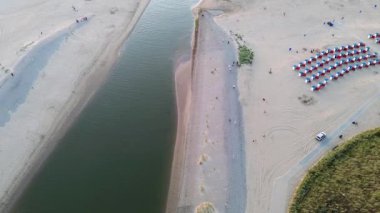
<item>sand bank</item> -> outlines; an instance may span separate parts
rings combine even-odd
[[[24,187],[34,172],[46,157],[71,123],[104,80],[118,56],[121,46],[131,31],[148,4],[149,0],[122,1],[116,0],[104,2],[80,1],[24,1],[2,2],[7,7],[1,7],[0,14],[0,73],[1,91],[8,87],[7,94],[1,96],[0,113],[0,211],[6,211]],[[79,20],[85,16],[89,17],[87,21],[77,24],[75,20]]]
[[[238,92],[235,86],[237,79],[236,67],[227,68],[236,58],[235,48],[224,32],[215,24],[211,13],[204,11],[199,17],[199,29],[196,41],[193,61],[188,63],[186,67],[180,66],[176,75],[176,86],[179,117],[177,136],[168,203],[167,212],[194,212],[197,206],[204,202],[210,202],[218,212],[243,212],[245,207],[245,192],[244,149],[241,128],[241,114],[238,98]]]
[[[215,18],[216,22],[227,32],[239,33],[255,53],[253,66],[242,66],[238,71],[238,84],[242,106],[246,153],[247,189],[247,212],[285,212],[292,192],[306,170],[325,153],[343,140],[338,139],[338,135],[343,134],[344,138],[348,138],[364,130],[380,126],[380,105],[379,66],[358,72],[351,73],[340,80],[332,83],[319,93],[314,93],[309,90],[310,86],[305,84],[291,68],[292,65],[313,55],[309,50],[330,48],[362,41],[368,44],[373,51],[379,52],[380,46],[367,39],[367,34],[379,31],[377,22],[380,18],[379,8],[374,6],[377,1],[281,1],[250,1],[234,0],[229,3],[225,1],[211,0],[204,4],[209,8],[229,8],[230,12]],[[314,135],[321,131],[325,131],[329,138],[322,143],[315,142]],[[309,105],[304,105],[301,100],[303,95],[313,99]],[[323,22],[334,21],[334,27],[330,27]],[[358,122],[358,126],[350,124],[354,120]],[[211,69],[211,65],[204,68]]]

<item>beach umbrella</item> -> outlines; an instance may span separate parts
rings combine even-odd
[[[360,65],[364,68],[368,68],[369,64],[368,66],[367,63],[364,62]]]
[[[308,77],[305,78],[305,83],[310,83],[311,81],[312,80]]]
[[[375,35],[373,34],[368,34],[368,39],[374,39],[375,37]]]
[[[354,48],[359,48],[360,46],[360,44],[359,43],[355,43],[353,44]]]
[[[375,42],[378,44],[380,44],[380,39],[376,39]]]
[[[376,64],[375,60],[372,60],[368,63],[370,63],[370,67],[371,66],[377,65]]]
[[[330,75],[330,80],[336,80],[336,79],[335,75]]]
[[[307,61],[308,64],[311,64],[313,60],[312,58],[309,58]]]
[[[293,65],[292,69],[295,70],[299,70],[299,67],[297,65]]]
[[[329,81],[328,77],[327,79],[326,77],[323,82],[326,86]]]
[[[306,69],[302,71],[305,75],[310,71],[307,69]]]
[[[299,77],[303,77],[307,75],[303,72],[299,72],[298,75]]]
[[[328,53],[334,53],[334,50],[329,48],[327,50]]]
[[[318,71],[316,75],[319,77],[324,76],[323,72],[319,71]]]
[[[313,85],[312,87],[311,85],[311,91],[314,91],[312,92],[317,91],[318,91],[317,87]]]
[[[305,67],[308,62],[306,61],[308,60],[304,60],[302,63],[302,67]]]
[[[376,58],[377,57],[377,53],[372,53],[370,56],[370,58]]]
[[[340,78],[341,77],[344,76],[345,72],[346,71],[341,70],[339,73]]]
[[[375,33],[374,35],[376,38],[380,37],[380,34],[379,33]]]
[[[348,45],[348,49],[350,50],[354,49],[354,45]]]
[[[345,72],[345,73],[349,73],[349,70],[344,68],[344,69],[341,70]]]
[[[359,42],[359,46],[364,47],[367,45],[363,42]]]
[[[335,76],[337,80],[340,76],[340,74],[341,73],[337,72],[334,74]]]
[[[371,61],[369,61],[366,63],[367,65],[368,68],[371,64]]]
[[[312,80],[319,79],[319,77],[314,74],[312,74],[310,78]]]
[[[351,71],[355,71],[355,68],[354,67],[350,65],[347,69],[347,70]]]
[[[326,68],[325,67],[322,71],[324,75],[325,74],[329,73],[328,69]]]
[[[325,84],[323,82],[319,82],[317,85],[317,87],[319,90],[325,87]]]
[[[361,69],[362,67],[361,68],[360,64],[355,64],[354,67],[356,69]]]
[[[319,60],[320,59],[324,56],[320,53],[317,53],[316,56]]]
[[[342,46],[342,48],[345,52],[346,51],[348,50],[348,45],[344,46]]]
[[[376,59],[374,60],[376,64],[380,64],[380,60],[378,59]]]
[[[333,50],[335,51],[333,52],[340,52],[341,50],[337,47],[336,46]]]

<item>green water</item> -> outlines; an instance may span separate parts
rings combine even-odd
[[[93,99],[87,106],[33,179],[14,207],[12,212],[55,213],[66,212],[134,212],[163,212],[167,196],[169,176],[175,137],[176,115],[174,95],[173,70],[173,65],[177,55],[190,52],[190,40],[193,23],[190,7],[196,2],[192,0],[152,0],[133,32],[125,44],[119,61],[115,66],[104,86],[99,90]]]

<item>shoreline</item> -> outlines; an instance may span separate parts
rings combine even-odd
[[[177,67],[175,75],[177,110],[178,118],[176,139],[172,164],[169,192],[167,201],[166,212],[193,211],[203,203],[210,202],[216,209],[225,211],[236,210],[240,212],[244,212],[246,200],[244,154],[244,142],[242,128],[242,120],[241,106],[236,106],[235,101],[239,102],[238,94],[232,87],[237,81],[237,73],[229,73],[227,69],[228,61],[236,60],[236,48],[225,41],[229,39],[226,33],[213,22],[214,16],[206,10],[199,20],[199,26],[210,25],[206,27],[199,27],[199,30],[194,30],[192,41],[192,56],[190,61]],[[210,62],[222,71],[216,82],[216,89],[206,90],[206,82],[212,80],[213,76],[199,71],[210,69],[211,65],[206,65],[202,57],[217,57],[217,62]],[[210,110],[205,98],[216,95],[216,100],[223,100],[217,103],[211,99],[212,105],[217,104],[212,108],[219,108],[214,113]],[[211,134],[202,140],[200,132],[205,121],[207,126],[204,134]],[[211,38],[213,34],[219,39],[211,44],[204,41]],[[228,51],[223,48],[232,48],[232,53]],[[205,144],[200,142],[205,139]],[[196,43],[193,38],[197,38]],[[183,81],[187,81],[184,86]],[[205,115],[200,117],[198,114]],[[209,129],[215,127],[215,130]]]
[[[191,103],[190,96],[191,98],[191,61],[187,61],[181,63],[176,66],[175,71],[175,88],[177,116],[176,138],[173,153],[173,157],[171,165],[171,170],[169,184],[168,194],[165,211],[168,212],[176,212],[177,207],[177,203],[179,202],[180,193],[180,189],[182,184],[183,176],[183,170],[182,166],[184,163],[184,156],[186,152],[186,127],[189,117],[189,110]],[[188,80],[186,77],[190,77]]]
[[[58,113],[54,122],[49,127],[46,136],[31,153],[28,159],[28,162],[33,162],[25,165],[21,168],[16,177],[6,191],[0,201],[0,211],[10,211],[13,206],[35,175],[43,165],[45,160],[48,158],[61,139],[88,103],[105,82],[113,67],[119,58],[120,52],[125,42],[148,6],[151,0],[141,0],[136,8],[133,17],[129,22],[122,34],[119,36],[117,41],[107,45],[105,50],[94,58],[93,63],[82,72],[80,77],[76,81],[73,90],[73,92],[63,105],[65,106]]]

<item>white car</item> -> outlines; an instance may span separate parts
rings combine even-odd
[[[317,141],[321,141],[325,139],[327,135],[326,134],[325,132],[321,132],[317,134],[315,138]]]

